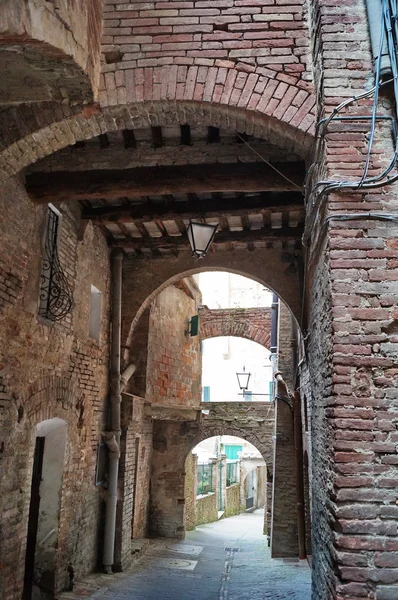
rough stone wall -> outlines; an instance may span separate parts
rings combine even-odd
[[[257,508],[264,508],[266,514],[267,510],[267,471],[265,466],[257,466]],[[265,529],[263,533],[268,533]]]
[[[69,2],[65,0],[59,0],[55,3],[17,0],[6,0],[2,5],[0,15],[0,63],[3,75],[0,85],[0,103],[8,105],[14,103],[50,101],[54,99],[60,101],[66,96],[75,101],[92,101],[98,89],[100,61],[100,40],[102,24],[102,0],[90,0],[86,2]]]
[[[225,516],[228,517],[239,514],[241,512],[240,493],[240,483],[235,484],[227,487],[226,490]]]
[[[211,310],[206,308],[200,310],[199,317],[200,329],[199,331],[201,340],[219,336],[231,336],[242,337],[258,343],[268,348],[270,347],[271,324],[271,309],[266,308],[256,309],[219,309]]]
[[[197,407],[201,401],[201,349],[199,336],[191,337],[187,332],[189,318],[197,313],[197,305],[200,301],[200,293],[195,300],[182,290],[170,285],[153,300],[150,313],[147,371],[147,389],[146,400],[154,404],[169,406]]]
[[[185,464],[185,528],[187,531],[195,529],[196,523],[196,500],[197,478],[197,456],[190,452],[187,457]]]
[[[196,525],[200,525],[213,522],[218,520],[217,497],[217,493],[213,492],[201,497],[197,499],[196,504]]]
[[[185,461],[191,441],[190,436],[189,424],[172,421],[153,421],[153,441],[150,510],[149,531],[151,535],[162,537],[184,537],[185,473]]]
[[[84,232],[80,229],[78,215],[71,206],[59,206],[63,215],[59,248],[60,260],[73,291],[74,303],[72,313],[61,322],[52,324],[41,321],[37,316],[41,267],[41,244],[45,223],[45,208],[32,206],[18,180],[13,180],[1,189],[2,212],[0,220],[1,265],[3,276],[0,287],[2,301],[0,327],[1,346],[0,353],[1,396],[2,400],[0,437],[2,470],[9,475],[1,481],[2,527],[1,564],[1,597],[5,600],[12,600],[20,596],[23,581],[35,427],[40,421],[54,417],[63,418],[68,424],[66,461],[62,485],[56,580],[57,589],[62,589],[68,582],[67,568],[69,561],[73,564],[77,578],[96,567],[98,550],[101,542],[97,535],[101,490],[95,487],[95,474],[97,447],[104,418],[103,412],[107,389],[109,292],[108,249],[101,233],[88,224]],[[100,342],[89,338],[90,282],[103,292],[103,304]]]

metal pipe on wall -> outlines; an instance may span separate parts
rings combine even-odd
[[[116,524],[118,477],[120,450],[121,422],[121,375],[120,371],[121,355],[121,308],[122,286],[122,265],[123,253],[119,249],[113,253],[111,257],[112,283],[112,320],[111,343],[110,388],[110,404],[111,408],[110,421],[110,431],[103,435],[109,450],[109,475],[108,490],[106,506],[103,559],[103,565],[106,573],[112,573],[112,566],[114,562],[114,555]]]
[[[273,293],[271,308],[271,331],[270,352],[276,355],[278,348],[278,320],[279,304],[279,300],[277,294]]]
[[[304,559],[306,556],[305,541],[305,525],[304,502],[303,458],[302,428],[301,409],[301,401],[299,392],[295,391],[292,396],[293,400],[294,435],[295,457],[296,491],[297,521],[298,546],[300,559]]]

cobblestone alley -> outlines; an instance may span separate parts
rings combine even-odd
[[[176,542],[164,540],[153,542],[144,557],[129,572],[111,576],[101,575],[88,577],[78,586],[75,592],[60,594],[58,600],[67,600],[81,598],[91,598],[107,600],[283,600],[310,600],[311,594],[310,571],[307,561],[292,559],[271,560],[266,537],[262,535],[263,511],[258,510],[253,513],[247,513],[199,527],[194,531],[187,533],[185,541]]]

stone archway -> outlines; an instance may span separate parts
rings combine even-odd
[[[198,267],[198,261],[188,253],[182,253],[177,257],[163,259],[159,258],[151,263],[151,271],[148,270],[146,261],[126,258],[123,265],[123,302],[122,339],[124,339],[124,361],[129,362],[130,349],[136,328],[142,315],[157,295],[170,285],[184,278],[203,271],[225,271],[245,276],[258,282],[275,292],[289,308],[295,317],[299,319],[301,302],[299,274],[290,275],[287,271],[282,259],[282,252],[276,249],[269,249],[265,248],[237,254],[233,253],[209,253],[206,258],[206,267]]]
[[[72,545],[69,540],[71,531],[76,525],[76,508],[71,497],[67,499],[63,494],[63,490],[73,486],[76,493],[85,485],[84,474],[89,456],[90,439],[87,433],[91,428],[91,411],[76,380],[54,375],[41,377],[31,384],[19,398],[13,397],[2,416],[3,434],[3,467],[8,472],[14,471],[14,477],[3,478],[1,489],[1,500],[6,503],[3,507],[3,515],[7,515],[7,506],[12,506],[14,512],[18,517],[16,525],[13,519],[4,519],[3,526],[4,543],[1,550],[2,574],[9,588],[13,590],[14,597],[21,597],[24,569],[34,450],[37,425],[55,419],[67,424],[66,451],[66,459],[60,494],[60,518],[58,530],[58,546],[54,585],[57,592],[67,585],[67,567],[69,563],[74,564]],[[20,547],[17,565],[15,561],[15,554],[7,552],[17,538]],[[18,448],[18,470],[15,467],[13,448]],[[11,562],[8,556],[13,557]]]
[[[188,455],[198,443],[208,438],[223,435],[231,435],[245,439],[258,449],[271,473],[273,468],[274,405],[270,403],[211,403],[209,415],[203,415],[200,421],[188,421],[154,420],[153,439],[150,522],[152,535],[163,537],[184,537],[184,516],[185,462]]]
[[[315,101],[309,93],[298,89],[296,94],[304,94],[306,99],[300,112],[305,128],[300,130],[300,122],[287,122],[273,115],[278,115],[278,108],[283,101],[285,94],[279,99],[275,99],[275,109],[271,115],[265,112],[251,110],[242,105],[238,106],[221,103],[200,102],[192,99],[188,101],[166,98],[112,106],[89,105],[72,109],[66,108],[66,116],[56,103],[46,103],[46,111],[42,113],[38,110],[33,113],[22,104],[17,115],[14,110],[4,111],[3,118],[7,125],[6,129],[0,127],[0,139],[8,141],[0,152],[1,181],[5,181],[29,165],[69,145],[92,138],[101,134],[118,130],[181,124],[199,124],[234,130],[268,140],[272,144],[278,145],[288,151],[304,158],[308,157],[312,146],[315,116],[310,112],[313,108]]]

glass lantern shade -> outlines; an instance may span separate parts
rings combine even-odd
[[[246,390],[248,389],[251,373],[246,373],[244,368],[243,367],[243,372],[239,373],[236,373],[238,381],[239,386],[241,390]]]
[[[212,225],[194,222],[190,221],[187,230],[188,239],[192,250],[192,255],[202,259],[206,254],[210,245],[213,240],[216,231],[218,227],[218,224]]]

